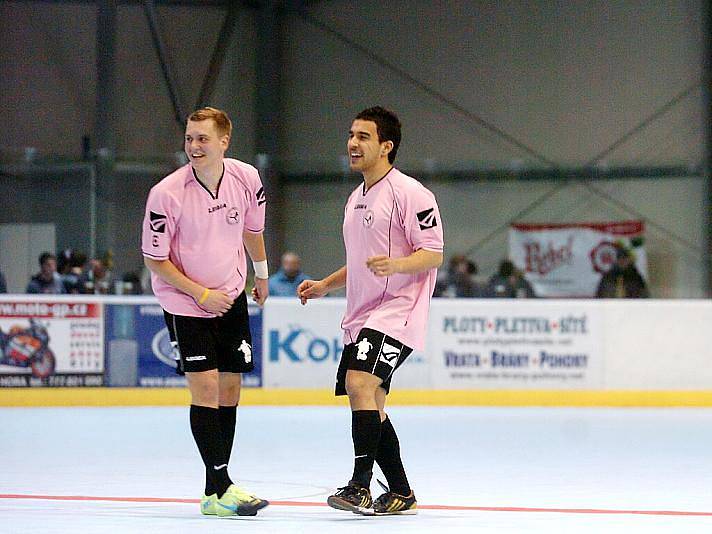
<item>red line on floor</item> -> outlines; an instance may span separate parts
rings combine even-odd
[[[634,510],[612,509],[562,508],[497,507],[491,506],[425,505],[418,504],[418,508],[424,510],[467,511],[510,512],[543,513],[588,514],[618,514],[641,515],[670,516],[695,516],[712,517],[712,512],[679,511],[667,510]],[[188,503],[193,504],[198,503],[200,499],[174,498],[133,497],[87,496],[61,495],[0,494],[0,499],[37,500],[76,501],[98,501],[152,503]],[[321,502],[289,501],[270,501],[271,505],[278,506],[301,507],[325,507],[327,503]]]

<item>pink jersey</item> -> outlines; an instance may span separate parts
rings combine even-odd
[[[244,291],[247,271],[246,254],[243,242],[243,231],[258,233],[264,230],[265,208],[265,194],[257,170],[250,165],[234,159],[224,159],[224,171],[215,196],[197,180],[191,165],[185,165],[162,180],[151,189],[146,206],[142,238],[142,252],[145,257],[156,260],[169,259],[186,277],[207,288],[224,291],[234,298]],[[180,291],[153,274],[152,287],[162,307],[172,314],[199,317],[211,317],[215,315],[201,308],[192,297]]]
[[[435,285],[437,268],[416,274],[395,274],[389,277],[377,277],[366,266],[367,257],[385,255],[392,258],[405,257],[420,249],[443,252],[443,229],[438,207],[434,195],[419,182],[394,168],[366,192],[363,182],[350,196],[345,207],[343,232],[347,258],[347,281],[346,285],[347,309],[342,323],[345,344],[355,342],[360,330],[365,327],[380,331],[415,349],[424,349],[430,301]]]

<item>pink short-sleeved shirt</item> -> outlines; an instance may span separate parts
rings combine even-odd
[[[405,257],[420,249],[443,252],[443,229],[438,207],[434,195],[416,180],[393,168],[390,172],[367,191],[363,183],[350,195],[345,208],[343,231],[346,252],[347,281],[346,285],[347,309],[342,323],[345,344],[355,342],[360,330],[365,327],[380,331],[415,349],[424,349],[430,301],[435,287],[437,268],[415,274],[395,274],[388,277],[377,277],[366,266],[367,257],[385,255],[392,258]]]
[[[167,176],[152,188],[148,197],[143,225],[142,252],[145,257],[156,260],[169,260],[188,278],[209,289],[226,291],[233,299],[244,290],[247,272],[246,253],[243,242],[243,231],[260,233],[264,230],[265,208],[265,194],[257,170],[249,164],[233,159],[224,159],[224,171],[215,196],[198,181],[190,164],[184,166]],[[193,298],[152,274],[152,288],[162,307],[172,314],[199,317],[211,317],[215,315],[200,307]]]

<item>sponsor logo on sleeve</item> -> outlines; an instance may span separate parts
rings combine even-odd
[[[260,206],[266,203],[266,195],[264,189],[264,187],[262,187],[257,191],[256,196],[256,198],[258,206]]]
[[[165,233],[165,230],[167,219],[166,215],[150,211],[150,227],[153,232],[160,233]]]
[[[434,208],[430,208],[417,213],[417,216],[421,230],[429,229],[437,226],[437,221],[435,215]]]

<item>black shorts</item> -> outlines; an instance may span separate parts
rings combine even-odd
[[[176,315],[163,310],[171,341],[176,342],[180,357],[177,370],[180,375],[186,372],[198,372],[216,369],[220,372],[247,373],[253,371],[252,346],[246,295],[244,291],[235,299],[232,307],[221,317],[205,318]]]
[[[379,377],[383,380],[381,387],[388,393],[390,389],[391,378],[394,373],[412,352],[412,348],[408,347],[391,337],[379,331],[367,328],[363,328],[359,333],[356,343],[345,344],[337,373],[335,391],[336,396],[346,395],[346,376],[347,370],[363,371]]]

